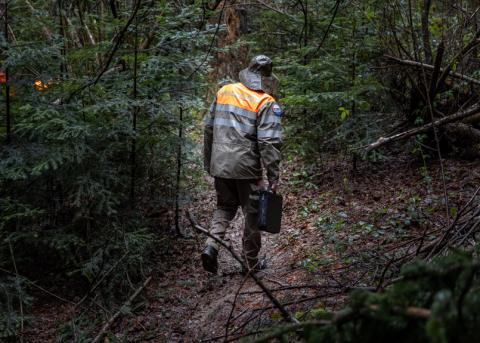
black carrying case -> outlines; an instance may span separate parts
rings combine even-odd
[[[271,233],[279,233],[281,227],[282,209],[283,199],[281,195],[272,192],[268,190],[259,190],[258,193],[258,224],[259,230]]]

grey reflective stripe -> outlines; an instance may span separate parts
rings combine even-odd
[[[261,118],[260,123],[262,124],[277,123],[281,123],[281,117],[277,116],[273,114],[267,114],[262,117],[264,118]]]
[[[250,119],[254,119],[255,120],[257,116],[256,112],[250,111],[233,105],[227,104],[218,104],[217,102],[216,109],[216,110],[221,111],[231,112],[238,115],[246,117]]]
[[[275,103],[275,102],[270,101],[268,102],[267,102],[263,105],[261,107],[258,112],[260,113],[266,109],[268,107]]]
[[[242,131],[249,134],[254,134],[255,132],[255,126],[253,126],[242,124],[234,120],[228,119],[220,118],[216,117],[214,121],[214,125],[217,126],[225,126],[230,127],[241,130]]]
[[[259,129],[257,133],[257,137],[260,138],[282,138],[282,133],[281,129],[273,129],[263,130]]]
[[[213,126],[214,122],[214,118],[212,116],[208,115],[205,116],[203,121],[205,125],[209,126]]]
[[[216,105],[215,107],[215,103],[212,103],[209,109],[209,113],[212,114],[214,113]]]

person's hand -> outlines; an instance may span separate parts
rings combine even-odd
[[[273,193],[276,193],[278,188],[278,181],[270,181],[269,183],[269,187]]]

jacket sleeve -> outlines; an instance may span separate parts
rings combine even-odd
[[[216,98],[211,105],[205,116],[203,121],[204,123],[204,168],[206,172],[210,174],[210,166],[212,149],[213,135],[213,127],[214,119],[216,104]]]
[[[267,177],[269,182],[278,181],[280,172],[279,169],[281,160],[282,136],[281,117],[283,112],[280,106],[275,102],[269,102],[260,111],[257,121],[257,138],[262,164],[266,171]]]

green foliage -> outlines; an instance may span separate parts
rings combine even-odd
[[[378,14],[375,9],[377,1],[364,1],[353,4],[341,3],[331,26],[329,26],[336,0],[325,0],[314,2],[309,2],[307,11],[299,1],[294,5],[288,2],[283,2],[282,13],[265,10],[255,17],[253,33],[249,36],[255,42],[254,47],[259,52],[270,54],[273,58],[276,72],[280,78],[281,82],[279,98],[286,109],[285,120],[288,147],[297,155],[312,159],[327,148],[335,151],[344,150],[350,145],[359,144],[378,131],[376,112],[384,109],[384,91],[374,71],[375,60],[382,52],[378,42]],[[328,30],[327,39],[323,40],[324,33]]]
[[[480,278],[480,265],[477,259],[464,253],[455,253],[448,256],[435,258],[430,264],[424,261],[417,261],[403,268],[399,281],[382,293],[372,293],[365,291],[355,291],[349,296],[348,306],[334,314],[323,311],[312,311],[310,316],[303,326],[303,338],[305,342],[337,342],[342,343],[353,342],[357,343],[368,342],[475,342],[480,323]],[[278,337],[286,338],[292,330],[279,330]],[[324,320],[324,324],[315,324],[315,320]]]
[[[183,1],[142,2],[135,19],[128,24],[136,1],[117,2],[116,18],[101,5],[88,1],[62,8],[62,2],[35,1],[31,8],[27,3],[9,1],[10,25],[16,36],[7,42],[2,36],[0,58],[2,69],[9,68],[10,82],[15,91],[11,98],[12,143],[4,143],[6,131],[3,124],[0,131],[0,267],[13,272],[11,245],[19,270],[30,278],[62,283],[74,285],[81,294],[100,281],[101,302],[107,307],[131,292],[131,288],[149,272],[149,260],[159,233],[170,232],[160,217],[161,209],[171,208],[175,201],[176,159],[184,160],[190,157],[193,142],[178,136],[179,126],[185,131],[193,127],[193,115],[204,109],[198,90],[208,85],[205,76],[209,71],[210,54],[206,53],[216,27],[205,25],[203,9],[199,2]],[[4,332],[14,333],[18,324],[19,313],[18,305],[0,309]],[[6,98],[3,88],[0,92],[2,123]],[[46,88],[39,90],[33,87],[35,80],[41,80]],[[75,325],[77,330],[86,330],[87,321]],[[149,45],[143,45],[151,34],[155,34]],[[184,114],[181,123],[178,116],[181,109]],[[7,285],[6,280],[0,279],[0,285]],[[111,53],[113,61],[106,66]],[[182,174],[182,186],[187,181]],[[177,155],[180,147],[184,154]]]
[[[25,278],[11,276],[7,276],[0,278],[0,339],[10,338],[15,336],[19,333],[23,322],[28,318],[20,310],[26,309],[32,304],[32,297],[27,294],[27,284]]]

